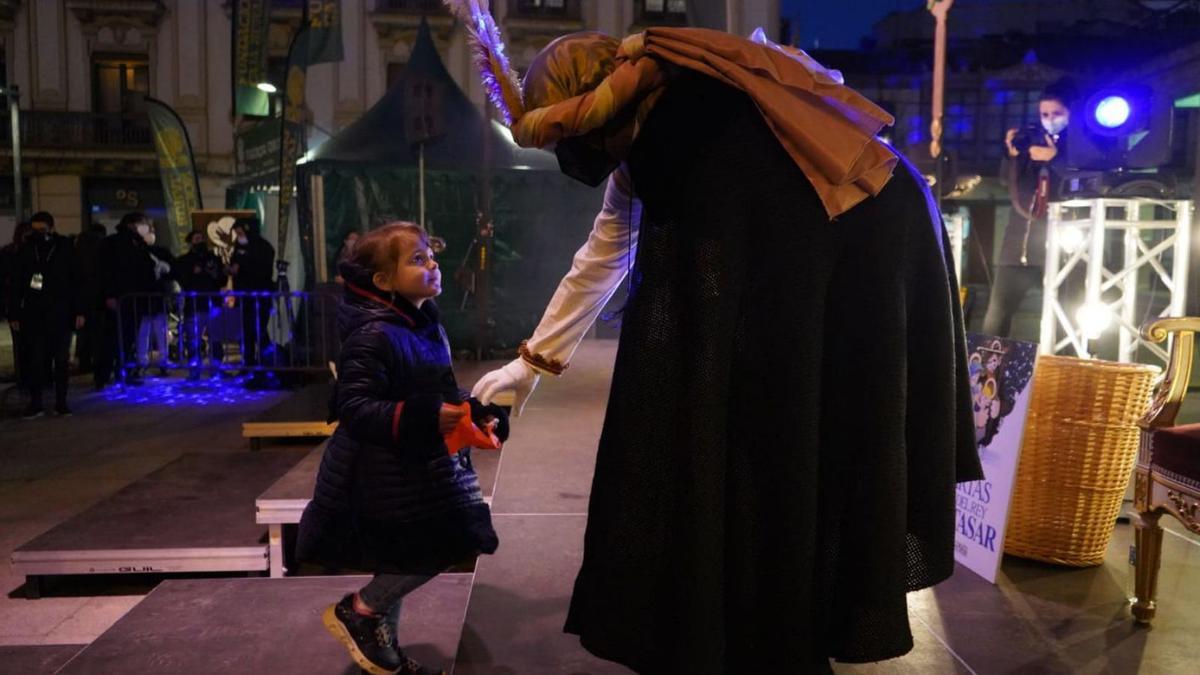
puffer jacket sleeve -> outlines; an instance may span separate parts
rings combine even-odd
[[[392,356],[386,337],[378,331],[365,328],[354,332],[343,345],[335,403],[338,421],[354,437],[360,441],[385,446],[395,441],[394,427],[398,426],[402,402],[388,398]]]
[[[340,425],[359,441],[383,446],[418,447],[439,443],[438,416],[442,401],[440,396],[429,394],[412,395],[403,400],[396,399],[392,380],[399,371],[392,347],[384,333],[367,327],[352,334],[342,346],[341,361],[333,407]]]

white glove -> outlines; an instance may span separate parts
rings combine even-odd
[[[524,406],[540,378],[540,374],[519,357],[501,368],[486,373],[473,387],[471,394],[485,405],[492,403],[498,396],[505,392],[512,392],[514,396],[512,407],[515,416],[520,416]]]

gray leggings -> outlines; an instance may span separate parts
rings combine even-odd
[[[432,574],[386,574],[382,573],[375,575],[371,581],[359,591],[359,598],[376,613],[389,615],[394,622],[398,620],[402,598],[414,590],[425,584],[436,576]]]

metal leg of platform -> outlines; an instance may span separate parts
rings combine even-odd
[[[282,524],[275,523],[268,526],[269,536],[269,546],[268,550],[269,562],[269,573],[271,578],[278,578],[283,577],[286,571],[283,565],[283,545]]]

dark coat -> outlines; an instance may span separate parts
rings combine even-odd
[[[189,293],[217,293],[225,286],[228,276],[220,259],[205,246],[194,247],[185,254],[175,259],[173,263],[173,274],[183,291]],[[207,296],[183,299],[184,313],[189,315],[199,311],[207,311],[213,302],[213,298]]]
[[[100,261],[104,287],[104,297],[110,299],[117,298],[130,293],[150,293],[156,291],[156,282],[154,272],[154,264],[147,252],[145,244],[137,233],[126,228],[118,227],[115,233],[105,238],[100,250]]]
[[[11,316],[15,285],[14,276],[16,272],[20,248],[17,243],[9,243],[0,248],[0,316],[7,318]]]
[[[438,416],[442,403],[461,400],[451,365],[449,346],[431,300],[419,310],[400,298],[393,304],[373,292],[349,284],[338,318],[343,344],[339,360],[337,385],[332,405],[339,423],[322,459],[314,495],[301,520],[297,545],[298,557],[331,566],[379,572],[436,573],[475,554],[495,552],[498,541],[467,450],[450,456],[438,430]]]
[[[77,280],[81,288],[81,294],[85,299],[89,310],[102,308],[104,303],[103,292],[103,277],[101,267],[101,249],[106,236],[101,232],[89,230],[82,233],[76,238],[75,251],[78,269]]]
[[[148,245],[145,250],[147,255],[152,259],[154,282],[153,292],[163,295],[151,299],[146,304],[151,315],[164,314],[167,310],[166,296],[174,293],[176,289],[176,279],[174,275],[174,256],[164,247],[156,245],[152,246]],[[164,266],[159,268],[160,262]]]
[[[1049,201],[1058,201],[1067,153],[1067,134],[1064,130],[1056,144],[1058,151],[1054,159],[1049,162],[1035,162],[1025,152],[1015,158],[1006,158],[1002,167],[1002,174],[1008,179],[1011,210],[1003,238],[998,260],[1000,265],[1043,267],[1045,263],[1048,221],[1045,217],[1031,217],[1030,209],[1037,187],[1040,172],[1044,168],[1049,171]]]
[[[952,572],[956,482],[982,477],[974,448],[963,326],[946,234],[921,175],[904,161],[881,193],[830,222],[812,186],[776,139],[749,98],[704,76],[684,74],[669,85],[639,134],[628,160],[636,193],[643,201],[633,293],[626,306],[589,505],[584,554],[566,625],[590,652],[645,673],[797,673],[829,671],[829,660],[870,661],[899,656],[912,648],[905,594],[947,578]]]
[[[237,270],[233,275],[233,288],[239,291],[272,291],[276,289],[273,279],[275,260],[275,251],[271,244],[257,234],[251,234],[246,245],[237,245],[232,253],[231,264],[237,266]]]
[[[22,322],[22,330],[43,331],[53,334],[68,333],[74,329],[74,317],[86,314],[86,305],[77,276],[78,272],[73,240],[52,232],[45,240],[34,234],[29,238],[16,255],[11,288],[11,318]],[[41,290],[32,288],[31,281],[35,274],[42,274]]]

